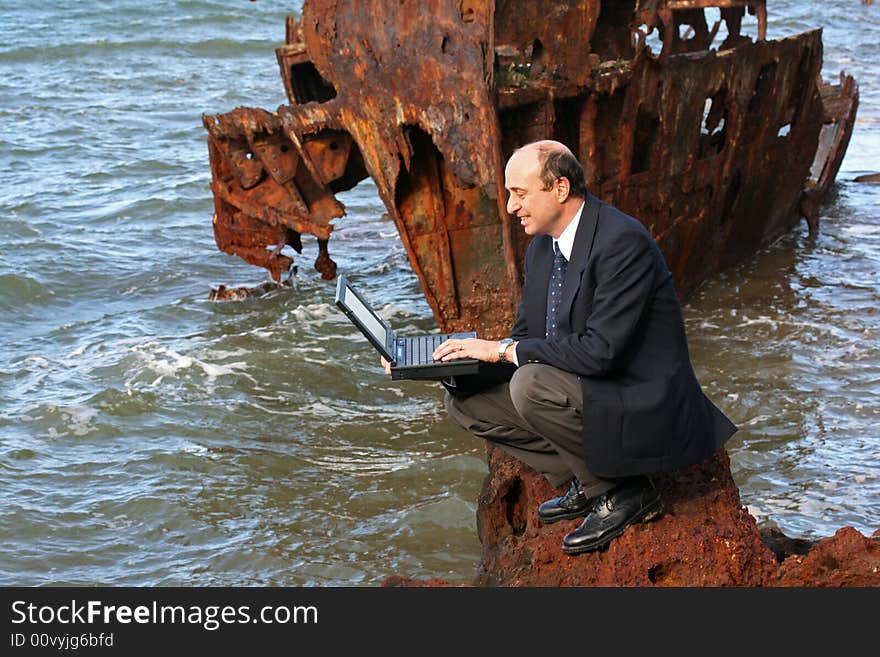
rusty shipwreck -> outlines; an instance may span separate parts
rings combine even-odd
[[[289,103],[273,111],[245,107],[202,119],[208,134],[214,201],[214,233],[219,249],[266,268],[277,282],[294,263],[281,249],[287,244],[300,253],[304,233],[318,239],[317,268],[326,279],[336,275],[328,247],[334,223],[346,211],[335,196],[370,176],[398,232],[439,326],[444,332],[474,330],[489,339],[506,335],[518,302],[527,237],[505,212],[503,164],[515,148],[534,139],[552,138],[566,143],[584,165],[590,191],[642,221],[655,236],[684,296],[712,273],[745,257],[805,219],[816,230],[819,204],[835,177],[851,135],[858,103],[858,84],[842,72],[835,84],[823,82],[821,30],[769,41],[764,0],[583,0],[576,2],[505,0],[374,0],[305,0],[300,18],[288,17],[286,41],[276,53]],[[572,558],[559,551],[562,529],[539,526],[532,509],[554,493],[545,479],[490,444],[487,475],[478,501],[477,528],[484,553],[474,583],[502,585],[700,585],[704,586],[880,585],[880,530],[870,539],[849,528],[818,544],[788,554],[759,533],[755,519],[743,508],[724,450],[701,465],[663,476],[656,482],[667,511],[658,521],[632,527],[604,552]],[[385,585],[422,583],[391,577]]]
[[[554,138],[567,144],[583,163],[591,191],[645,223],[659,242],[683,296],[708,275],[742,258],[806,218],[814,230],[818,203],[836,175],[852,130],[859,96],[855,80],[842,74],[838,84],[823,83],[821,29],[778,40],[767,40],[764,0],[584,0],[577,2],[502,0],[378,0],[374,2],[305,0],[300,18],[288,17],[285,43],[276,53],[289,103],[273,111],[245,107],[202,119],[208,134],[215,211],[213,225],[218,248],[269,270],[277,281],[293,262],[280,249],[287,243],[299,252],[303,233],[318,238],[317,268],[326,279],[336,274],[328,246],[334,221],[346,212],[334,195],[370,176],[395,224],[439,326],[445,331],[476,330],[486,338],[505,334],[517,304],[527,237],[504,211],[503,164],[514,148],[537,138]],[[757,31],[754,40],[741,32],[747,11]]]

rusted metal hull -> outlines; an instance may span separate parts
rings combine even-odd
[[[669,0],[607,2],[443,1],[381,0],[370,4],[342,0],[305,3],[300,21],[288,18],[287,41],[276,53],[290,103],[273,112],[242,107],[217,117],[204,117],[212,165],[216,240],[220,248],[268,269],[277,281],[293,260],[279,253],[285,242],[298,250],[301,233],[315,235],[320,244],[319,268],[328,279],[336,272],[327,248],[333,221],[345,212],[333,195],[370,176],[397,229],[438,323],[444,331],[476,330],[487,338],[506,334],[518,302],[527,237],[504,211],[503,164],[515,148],[533,139],[552,138],[566,143],[583,163],[591,191],[642,221],[654,233],[684,295],[710,274],[748,255],[807,216],[814,228],[817,203],[832,182],[848,142],[858,102],[858,85],[843,76],[838,88],[821,82],[822,43],[819,30],[767,42],[765,2]],[[719,28],[706,22],[704,7],[717,7],[729,33],[717,50],[709,48]],[[758,16],[758,37],[754,42],[738,32],[745,11]],[[659,30],[663,50],[656,54],[646,43],[646,32]]]

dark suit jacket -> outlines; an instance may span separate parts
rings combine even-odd
[[[737,429],[725,415],[703,394],[690,362],[682,315],[670,270],[651,235],[640,222],[588,194],[576,235],[571,260],[568,264],[559,313],[559,340],[544,339],[547,290],[553,260],[551,236],[539,235],[532,240],[526,254],[524,287],[512,336],[517,342],[518,364],[544,363],[581,376],[584,406],[584,458],[589,471],[600,477],[616,477],[669,471],[700,462],[715,453]]]

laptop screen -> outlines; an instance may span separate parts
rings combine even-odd
[[[372,335],[378,343],[384,347],[387,343],[387,329],[370,308],[365,304],[348,284],[343,279],[339,289],[341,300],[348,308],[356,321],[360,323],[361,327]]]

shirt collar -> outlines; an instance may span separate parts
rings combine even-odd
[[[554,246],[558,244],[559,249],[565,257],[567,261],[571,261],[571,256],[573,249],[575,237],[581,216],[585,205],[585,200],[580,206],[574,217],[562,233],[559,238],[553,240]]]

